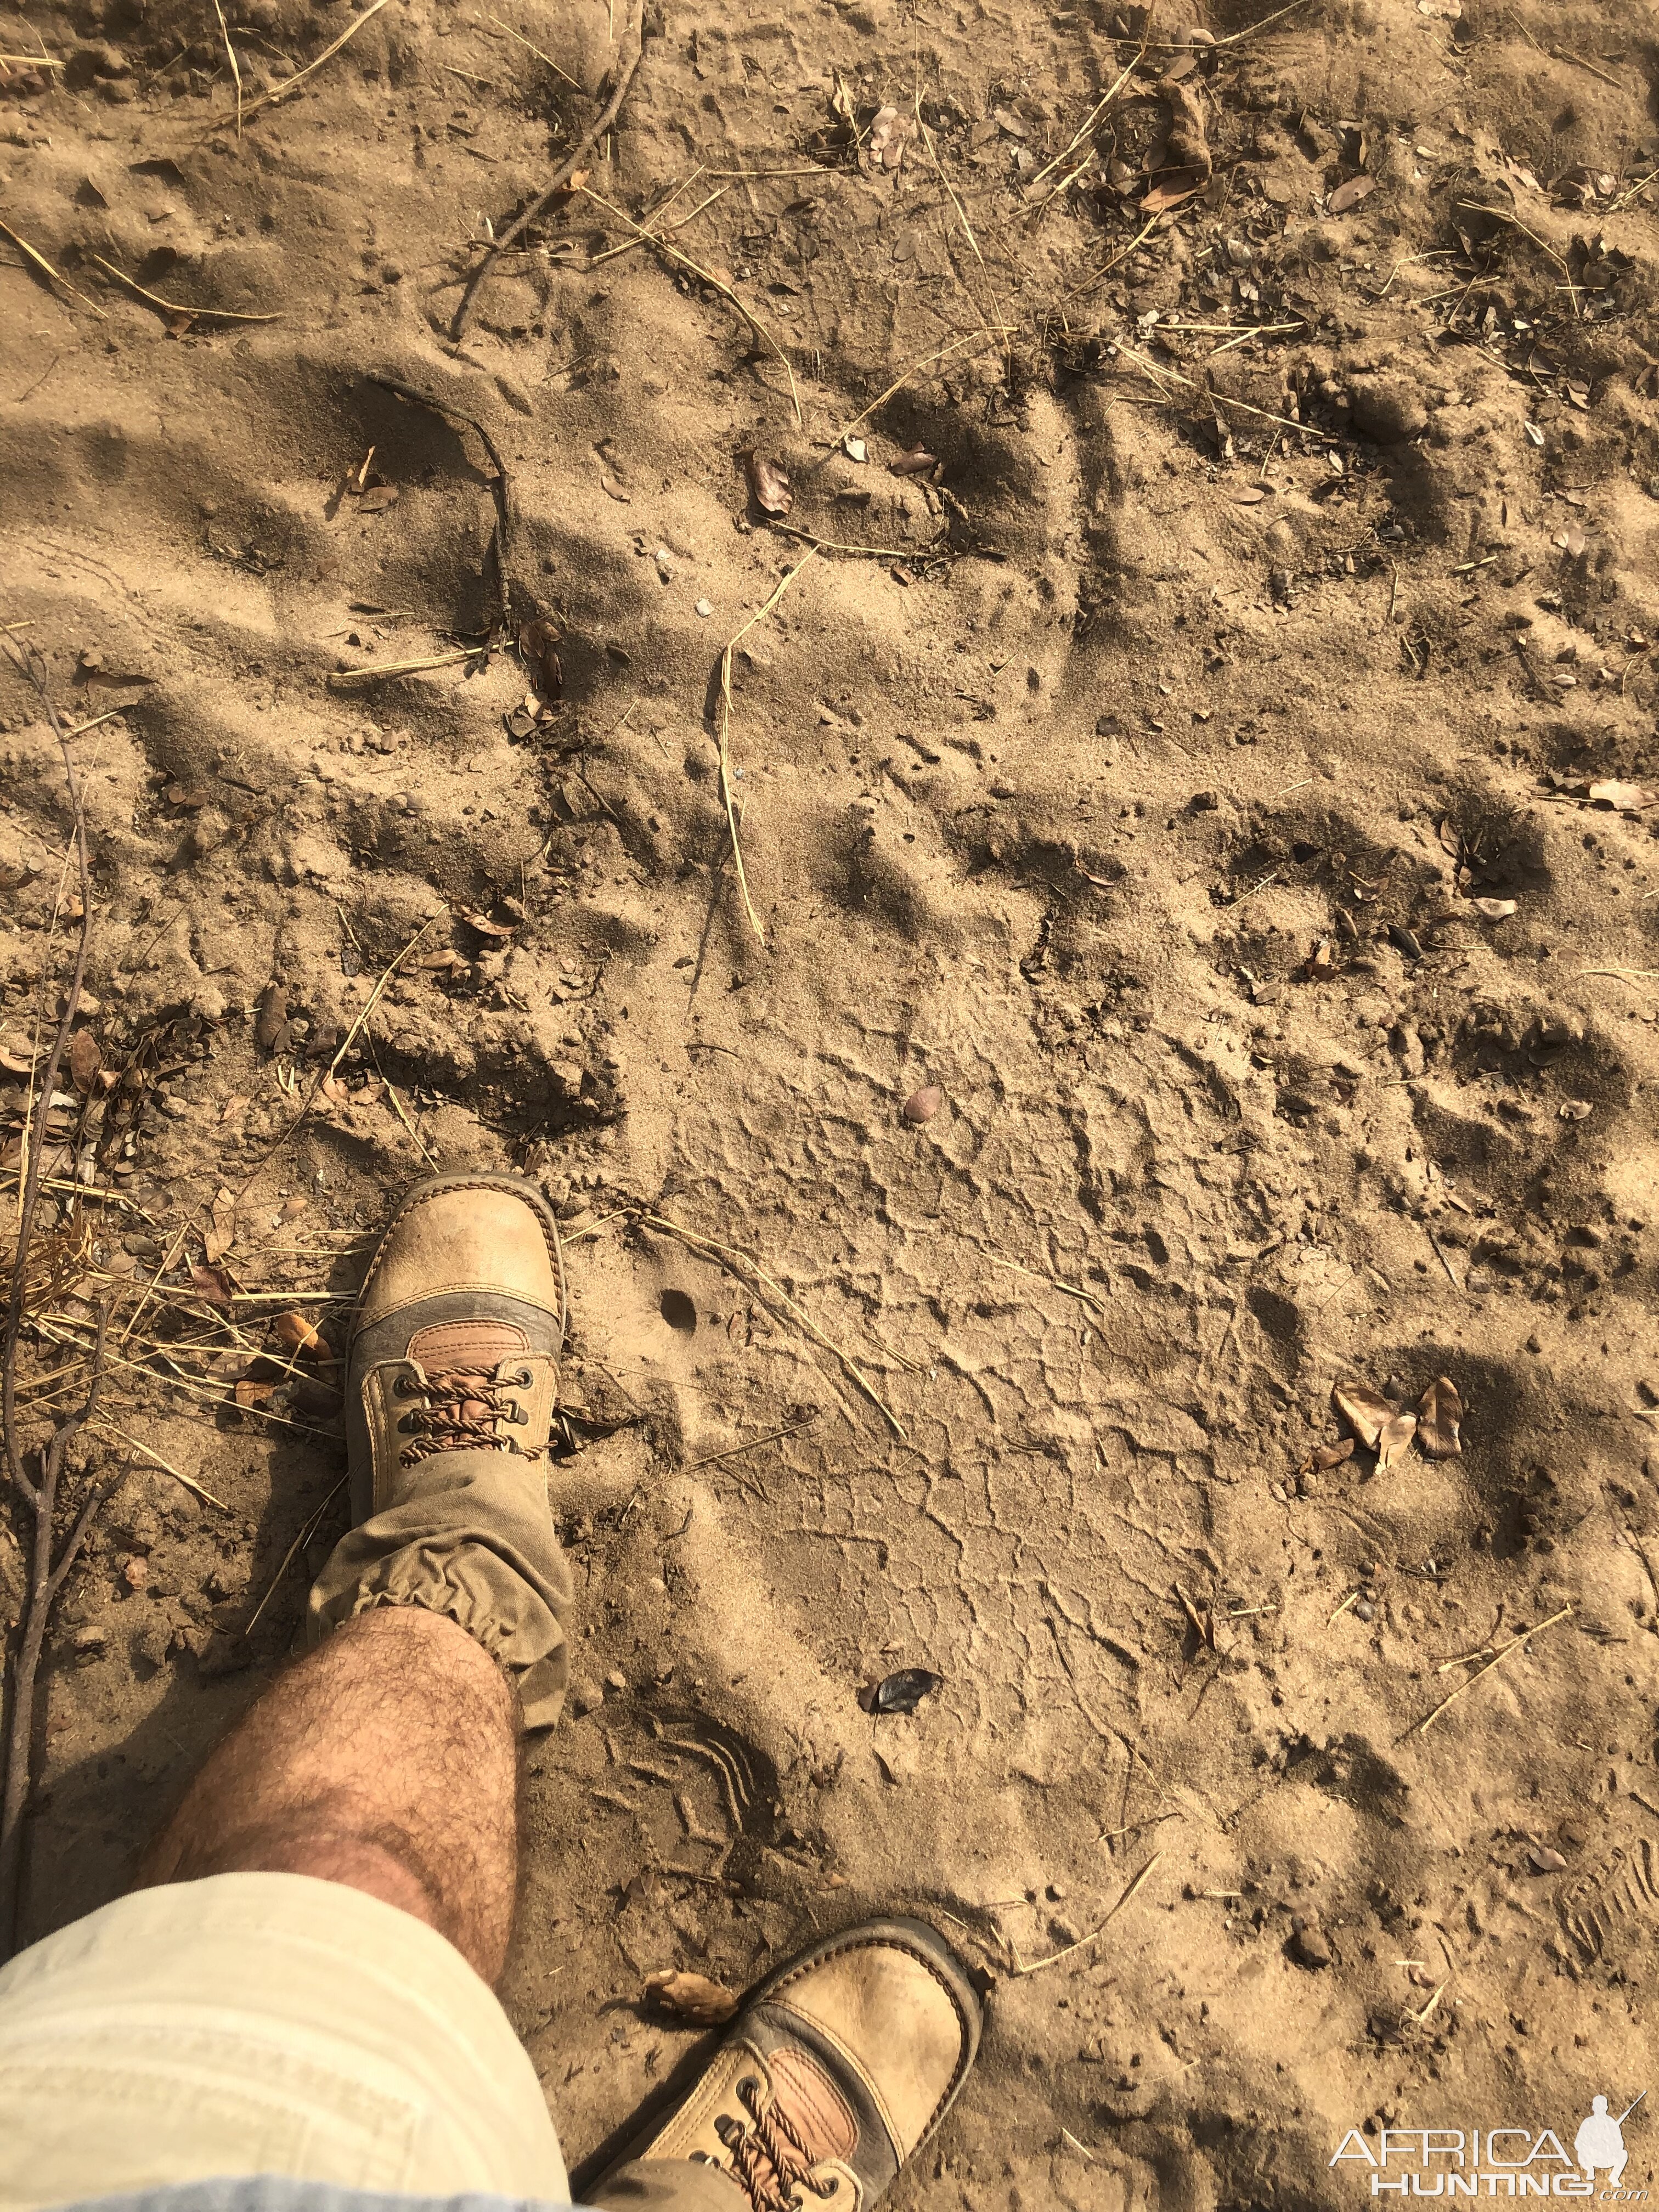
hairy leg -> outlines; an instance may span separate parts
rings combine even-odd
[[[517,1881],[519,1754],[516,1695],[492,1658],[449,1618],[413,1607],[377,1608],[351,1619],[276,1680],[207,1760],[173,1819],[144,1856],[137,1887],[238,1871],[300,1872],[361,1889],[423,1920],[447,1938],[492,1986],[503,1971]]]

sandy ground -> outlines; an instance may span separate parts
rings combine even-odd
[[[244,125],[213,11],[179,0],[88,0],[0,15],[0,48],[63,62],[0,88],[0,216],[74,291],[0,240],[0,617],[46,658],[88,787],[96,917],[82,1088],[53,1109],[63,1265],[33,1310],[25,1386],[44,1407],[99,1296],[114,1299],[120,1364],[81,1480],[131,1465],[60,1608],[41,1708],[24,1932],[40,1933],[112,1894],[204,1749],[282,1662],[344,1506],[331,1376],[272,1332],[285,1310],[339,1329],[375,1224],[428,1159],[517,1165],[543,1178],[571,1235],[575,1334],[555,1496],[579,1584],[574,1711],[532,1751],[523,1932],[506,1991],[575,2164],[672,2073],[696,2038],[637,2002],[646,1972],[683,1965],[741,1986],[819,1929],[896,1905],[938,1916],[994,1985],[986,2051],[956,2116],[894,2200],[900,2208],[1346,2205],[1369,2193],[1364,2162],[1328,2163],[1349,2127],[1555,2129],[1647,2086],[1658,1845],[1654,1163],[1658,508],[1652,23],[1636,8],[1389,0],[1212,7],[1204,32],[1132,9],[785,0],[759,14],[655,2],[619,126],[448,336],[466,271],[595,116],[628,9],[577,7],[228,0]],[[62,769],[28,686],[0,670],[4,1103],[12,1190],[32,1054],[66,964]],[[1443,1374],[1462,1397],[1462,1456],[1343,1456],[1334,1386],[1411,1406]],[[728,761],[750,918],[720,784],[718,654],[794,573],[732,655]],[[866,1713],[857,1693],[903,1667],[941,1678],[912,1715]],[[476,417],[511,478],[504,539],[481,437],[372,377]],[[792,480],[791,537],[764,510],[750,452]],[[1632,2185],[1653,2168],[1648,2106],[1629,2123]],[[286,99],[258,103],[348,29],[355,35]],[[354,684],[351,670],[474,653]]]

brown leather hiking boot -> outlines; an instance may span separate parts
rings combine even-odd
[[[422,1461],[462,1449],[493,1450],[540,1462],[548,1446],[568,1310],[562,1259],[555,1216],[535,1186],[506,1176],[456,1174],[431,1178],[414,1186],[388,1226],[363,1284],[353,1323],[348,1370],[347,1413],[354,1517],[364,1520],[398,1501]]]
[[[961,1962],[932,1927],[912,1918],[890,1918],[855,1927],[817,1946],[775,1975],[751,1996],[691,2095],[595,2190],[596,2203],[653,2201],[658,2193],[644,2186],[659,2161],[693,2161],[732,2183],[731,2212],[790,2212],[825,2203],[838,2212],[867,2212],[939,2124],[962,2086],[977,2051],[982,2010]]]
[[[567,1669],[561,1618],[569,1598],[568,1576],[554,1534],[547,1492],[548,1449],[566,1321],[566,1285],[556,1219],[538,1188],[511,1176],[456,1173],[424,1180],[410,1192],[387,1228],[362,1287],[352,1328],[347,1372],[346,1418],[354,1528],[337,1547],[310,1596],[311,1640],[357,1613],[380,1604],[416,1604],[447,1614],[483,1644],[519,1682],[526,1726],[549,1725],[560,1710]]]

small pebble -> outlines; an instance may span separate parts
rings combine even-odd
[[[705,598],[700,598],[696,603],[696,611],[701,617],[706,618],[713,616],[714,609],[712,603]]]

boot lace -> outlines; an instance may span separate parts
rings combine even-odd
[[[732,2161],[732,2176],[746,2192],[755,2212],[799,2212],[808,2193],[822,2201],[839,2194],[837,2180],[815,2179],[812,2160],[803,2138],[787,2113],[751,2075],[739,2080],[736,2092],[748,2115],[746,2123],[732,2115],[723,2115],[716,2125]]]
[[[400,1448],[399,1463],[407,1468],[433,1455],[459,1449],[485,1449],[535,1456],[502,1431],[500,1425],[529,1425],[529,1412],[507,1393],[532,1387],[533,1377],[528,1368],[509,1372],[505,1366],[495,1369],[457,1369],[428,1375],[417,1368],[393,1381],[393,1397],[415,1402],[396,1422],[397,1434],[412,1440]]]

